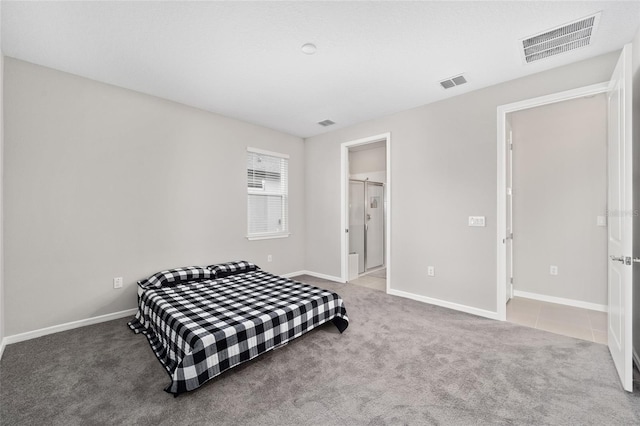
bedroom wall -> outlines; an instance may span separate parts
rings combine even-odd
[[[350,177],[355,179],[366,180],[368,177],[370,181],[386,183],[386,146],[354,151],[349,152],[349,167]]]
[[[543,296],[550,296],[607,306],[607,226],[597,226],[597,216],[607,217],[607,99],[605,93],[588,98],[581,98],[516,112],[510,115],[513,134],[513,188],[514,210],[513,215],[514,289]],[[558,275],[550,275],[550,264],[558,267]]]
[[[618,52],[612,53],[504,83],[424,106],[307,139],[305,143],[307,198],[306,269],[332,276],[341,276],[340,245],[340,143],[391,131],[391,288],[439,302],[454,303],[480,314],[496,312],[496,191],[497,159],[496,108],[500,105],[609,80]],[[486,216],[486,227],[467,227],[469,215]],[[425,265],[435,265],[435,277],[427,277]]]
[[[6,321],[7,336],[136,307],[136,281],[164,268],[204,264],[244,258],[280,275],[304,269],[304,148],[303,139],[193,108],[6,57],[5,64],[5,267]],[[292,235],[288,238],[254,241],[246,240],[246,146],[290,154],[290,219]],[[111,279],[124,276],[124,289],[115,290]],[[273,263],[267,263],[267,254],[273,255]]]

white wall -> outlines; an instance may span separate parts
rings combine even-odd
[[[307,231],[306,236],[306,269],[334,276],[340,276],[340,143],[391,131],[391,171],[392,181],[391,218],[391,287],[416,295],[458,304],[489,312],[496,312],[496,200],[497,153],[496,106],[609,80],[618,52],[612,53],[476,91],[446,100],[310,138],[305,141]],[[487,226],[483,228],[467,227],[468,215],[486,215]],[[436,277],[426,277],[425,265],[435,265]]]
[[[632,129],[633,136],[634,191],[633,209],[635,213],[640,210],[640,27],[633,40],[632,58],[633,80],[633,131]],[[633,280],[633,337],[634,355],[640,361],[640,263],[633,263]],[[640,216],[636,213],[633,218],[633,227],[634,231],[633,240],[633,257],[640,257]]]
[[[136,281],[164,268],[203,264],[245,258],[278,275],[304,269],[304,145],[302,139],[193,108],[6,57],[5,62],[5,272],[6,312],[6,335],[11,335],[136,307]],[[246,146],[290,154],[290,238],[247,241]],[[124,290],[113,290],[112,277],[124,276]],[[268,253],[273,255],[273,263],[266,263]]]
[[[607,306],[607,226],[597,226],[597,216],[606,217],[607,205],[607,99],[605,93],[589,98],[581,98],[516,112],[510,115],[513,134],[513,190],[514,209],[513,213],[514,289],[532,293]],[[550,276],[550,265],[558,266],[558,275]]]
[[[365,149],[349,152],[349,167],[350,177],[354,179],[365,180],[368,178],[370,181],[377,182],[386,183],[386,146],[382,146],[369,149]]]

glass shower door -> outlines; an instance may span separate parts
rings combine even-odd
[[[349,253],[358,253],[358,273],[365,273],[365,183],[362,181],[350,181],[349,192]]]
[[[384,213],[385,209],[384,200],[384,187],[382,183],[366,182],[366,192],[367,200],[365,221],[366,219],[365,233],[366,231],[366,250],[365,269],[368,270],[374,268],[384,266]]]

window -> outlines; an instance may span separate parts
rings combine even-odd
[[[247,157],[248,224],[248,239],[275,238],[289,236],[288,211],[288,155],[248,148]]]

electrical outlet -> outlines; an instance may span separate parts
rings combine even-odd
[[[267,257],[267,261],[270,262],[272,262],[273,259],[271,254],[270,253]]]
[[[427,266],[427,275],[431,277],[434,277],[435,275],[435,270],[434,266]]]
[[[113,278],[113,285],[114,289],[118,289],[123,287],[123,278],[121,277],[117,277]]]
[[[555,265],[550,265],[550,275],[558,275],[558,267]]]

